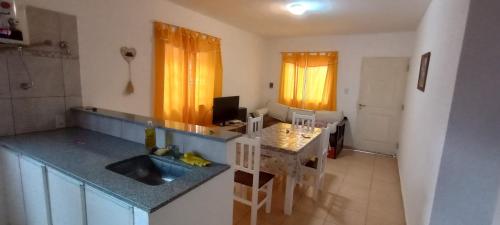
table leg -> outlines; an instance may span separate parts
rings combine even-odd
[[[296,185],[296,181],[295,177],[288,175],[287,174],[286,187],[285,197],[284,204],[284,214],[286,215],[290,215],[292,214],[293,204],[294,190]]]

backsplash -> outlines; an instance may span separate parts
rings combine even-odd
[[[10,49],[0,48],[0,136],[19,134],[60,128],[70,125],[69,108],[82,105],[80,70],[78,50],[77,18],[73,16],[28,6],[27,12],[31,43],[35,44],[50,41],[52,46],[41,46],[25,48],[21,52],[14,48]],[[30,75],[34,85],[31,89],[25,90],[21,87],[21,83],[29,83]]]

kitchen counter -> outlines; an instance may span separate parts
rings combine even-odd
[[[20,154],[30,157],[81,181],[131,205],[147,212],[152,213],[193,189],[230,168],[226,165],[214,163],[208,167],[201,168],[188,166],[192,169],[187,174],[172,181],[158,186],[150,186],[106,169],[107,165],[133,157],[144,154],[145,150],[143,145],[107,135],[79,128],[68,128],[58,130],[7,137],[0,137],[0,145]]]
[[[168,131],[173,131],[189,135],[222,142],[227,142],[231,140],[239,137],[242,135],[241,133],[223,130],[216,126],[212,127],[209,127],[192,124],[173,121],[165,120],[157,120],[153,118],[138,115],[99,108],[91,107],[75,107],[71,109],[73,112],[77,112],[90,114],[102,117],[105,117],[119,120],[137,124],[142,125],[147,124],[148,121],[152,121],[155,127],[164,129]]]

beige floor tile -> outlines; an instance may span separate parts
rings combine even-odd
[[[375,204],[384,205],[388,205],[388,206],[401,208],[403,207],[403,203],[401,193],[399,190],[395,191],[390,191],[390,189],[371,189],[370,191],[369,202]]]
[[[341,173],[337,173],[329,174],[331,173],[327,173],[325,174],[323,190],[327,192],[333,193],[337,193],[339,191],[343,181],[345,177],[345,174]]]
[[[329,215],[326,219],[325,221],[325,225],[364,225],[366,216],[365,214],[357,212],[344,210],[338,211],[332,209]]]
[[[364,214],[368,213],[367,212],[369,202],[362,200],[358,200],[346,198],[341,196],[337,196],[336,200],[332,205],[331,210],[336,212],[343,211],[349,211],[356,212]]]
[[[322,194],[318,196],[318,200],[316,201],[312,198],[313,197],[305,196],[298,202],[297,203],[294,208],[294,213],[297,212],[301,213],[308,216],[309,217],[313,217],[318,219],[322,219],[324,220],[327,216],[331,207],[333,202],[331,198],[332,198],[332,194]]]
[[[367,225],[368,224],[372,224],[379,225],[377,224],[384,225],[401,225],[405,224],[405,220],[403,215],[393,214],[387,212],[382,210],[377,211],[377,212],[369,210],[366,216]]]
[[[293,215],[290,216],[286,218],[283,224],[284,225],[323,225],[325,221],[324,219],[314,218],[316,217],[311,217],[310,215],[299,212],[294,212]]]
[[[342,185],[346,185],[362,187],[362,188],[369,189],[372,182],[372,178],[371,175],[365,176],[366,175],[359,176],[355,176],[347,174],[342,183]]]
[[[349,166],[349,162],[341,160],[338,159],[338,160],[329,159],[327,162],[326,172],[333,173],[344,173],[348,170]]]
[[[373,179],[371,188],[372,190],[383,191],[393,193],[399,193],[401,192],[401,188],[400,183],[388,182],[383,181],[379,180]]]
[[[263,208],[259,211],[258,224],[263,225],[404,225],[404,214],[397,163],[395,158],[383,157],[346,150],[341,155],[337,160],[328,159],[324,186],[319,195],[318,201],[314,201],[312,188],[308,186],[299,186],[295,189],[293,214],[289,216],[283,215],[284,198],[286,179],[276,179],[273,191],[272,213],[266,214]],[[250,223],[250,207],[235,203],[234,217],[235,225],[246,225]]]
[[[370,190],[369,187],[362,186],[354,184],[347,183],[343,183],[340,189],[338,194],[349,199],[359,201],[368,201],[369,197]]]
[[[385,219],[377,216],[369,216],[366,221],[366,225],[405,225],[405,222],[396,222],[388,220]]]

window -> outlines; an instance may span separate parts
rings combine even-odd
[[[164,120],[170,120],[194,124],[205,125],[211,124],[212,114],[213,98],[221,96],[222,86],[222,71],[220,45],[220,39],[183,28],[157,22],[155,24],[155,65],[156,63],[154,114],[156,118]]]
[[[279,102],[286,105],[299,108],[314,110],[327,110],[336,111],[336,93],[337,71],[337,60],[338,56],[337,52],[317,53],[307,53],[282,53],[282,67],[280,87]]]

